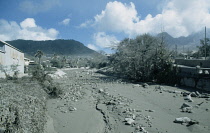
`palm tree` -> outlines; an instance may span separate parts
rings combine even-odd
[[[43,52],[41,50],[37,50],[37,53],[36,51],[35,57],[37,57],[39,61],[39,66],[41,63],[41,57],[43,56]]]

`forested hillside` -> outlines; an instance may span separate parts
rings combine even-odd
[[[95,53],[97,53],[96,52],[88,48],[81,43],[77,41],[73,40],[64,40],[60,39],[58,40],[52,40],[40,41],[26,40],[22,40],[6,41],[10,44],[19,49],[25,53],[30,55],[34,55],[38,49],[42,51],[46,54],[50,54],[67,55],[91,55]]]

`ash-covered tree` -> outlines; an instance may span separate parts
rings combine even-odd
[[[205,51],[206,53],[207,58],[209,55],[210,57],[210,38],[206,38],[206,44],[205,45],[205,40],[203,39],[200,40],[200,42],[201,46],[197,47],[199,48],[199,52],[198,50],[200,56],[205,57]]]
[[[52,65],[52,67],[63,68],[65,66],[66,62],[67,61],[65,56],[64,55],[61,59],[57,54],[54,54],[54,55],[50,61],[50,62]]]
[[[138,36],[134,39],[129,39],[127,38],[120,42],[115,53],[112,58],[112,64],[114,71],[128,78],[143,81],[160,80],[157,78],[164,78],[159,75],[164,75],[164,76],[168,74],[170,70],[171,66],[170,59],[170,54],[166,48],[165,43],[160,39],[152,36],[148,34],[143,34],[145,35]]]
[[[37,50],[36,54],[34,56],[39,59],[38,60],[39,66],[41,63],[41,58],[44,54],[41,50]]]

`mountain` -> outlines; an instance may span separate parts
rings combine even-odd
[[[81,43],[77,41],[73,40],[66,40],[60,39],[58,40],[51,40],[41,41],[25,40],[21,40],[7,41],[7,43],[8,43],[22,51],[27,54],[32,56],[37,52],[35,51],[40,50],[44,52],[44,54],[49,55],[53,54],[64,55],[90,55],[98,53],[88,48]]]
[[[165,41],[168,45],[170,49],[175,49],[175,45],[177,45],[177,47],[178,51],[182,52],[184,51],[186,52],[188,50],[197,50],[197,46],[200,46],[200,39],[204,39],[205,34],[204,30],[196,33],[194,33],[186,37],[181,37],[175,38],[170,35],[166,32],[161,33],[156,36],[160,38],[163,37]],[[207,29],[206,33],[206,37],[209,38],[210,38],[210,29]]]

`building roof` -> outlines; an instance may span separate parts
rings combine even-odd
[[[25,57],[24,56],[24,60],[30,61],[30,59],[29,59]]]
[[[0,43],[2,43],[14,49],[15,49],[20,52],[23,53],[22,51],[9,44],[5,42],[0,40]]]

